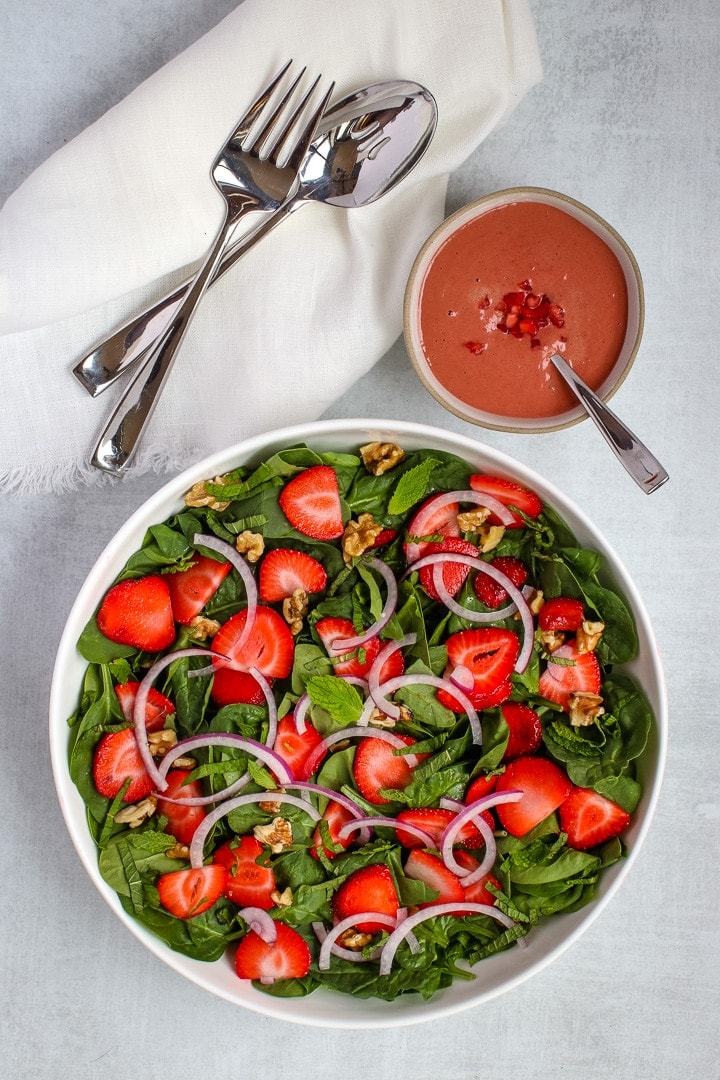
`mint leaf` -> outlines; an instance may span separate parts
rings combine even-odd
[[[398,515],[406,513],[409,509],[423,498],[427,491],[429,479],[434,469],[440,462],[436,458],[428,457],[419,464],[406,472],[401,476],[388,504],[388,513],[392,515]]]
[[[351,724],[356,723],[362,713],[363,701],[357,689],[351,684],[332,675],[318,675],[310,678],[306,685],[306,689],[313,703],[324,709],[336,721],[342,724]]]

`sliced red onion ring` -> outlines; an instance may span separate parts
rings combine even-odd
[[[361,820],[349,821],[338,830],[338,839],[344,839],[353,832],[364,827],[370,827],[374,828],[378,826],[402,830],[420,839],[425,846],[434,848],[434,841],[430,834],[420,827],[410,822],[402,821],[386,816],[379,815],[375,816],[367,816]]]
[[[241,634],[234,646],[235,653],[241,650],[250,634],[254,625],[257,606],[257,588],[255,579],[246,561],[234,547],[221,539],[209,534],[196,533],[193,538],[194,546],[203,546],[220,554],[236,569],[243,581],[246,593],[247,615]]]
[[[380,695],[377,703],[371,698],[366,704],[358,724],[362,726],[367,724],[373,708],[377,705],[384,713],[390,704],[385,697],[401,687],[411,685],[430,685],[444,690],[455,698],[463,707],[467,715],[471,729],[474,743],[480,745],[482,741],[482,730],[478,713],[467,695],[458,687],[447,678],[430,674],[417,673],[397,676],[380,685],[378,691]]]
[[[425,534],[425,526],[440,508],[454,503],[469,503],[485,507],[498,517],[502,524],[507,526],[515,522],[515,517],[504,504],[490,495],[473,490],[469,489],[448,492],[441,496],[435,496],[425,511],[420,511],[412,523],[415,535],[421,536]],[[408,562],[414,564],[419,557],[421,548],[419,543],[411,541],[406,544],[405,551]]]
[[[392,732],[382,729],[373,729],[370,735],[366,726],[362,725],[357,725],[343,728],[328,735],[315,748],[307,760],[306,767],[309,774],[313,773],[327,750],[336,743],[351,738],[377,738],[390,744],[396,749],[404,749],[408,746],[401,738]],[[417,757],[413,754],[408,754],[403,756],[410,768],[414,768],[418,763]]]
[[[469,566],[486,574],[503,586],[516,606],[523,625],[523,643],[514,669],[521,674],[528,665],[534,642],[534,626],[532,613],[523,592],[507,576],[487,562],[477,557],[443,552],[424,556],[416,561],[408,570],[405,575],[423,567],[448,562],[454,562]],[[458,604],[445,588],[441,575],[438,575],[438,593],[448,609],[464,619],[475,622],[498,621],[498,612],[475,612]],[[488,613],[493,617],[488,620]]]
[[[330,956],[335,949],[340,947],[335,945],[338,937],[359,923],[376,922],[394,930],[407,920],[407,909],[399,909],[397,918],[382,912],[368,911],[352,915],[342,920],[326,931],[322,943],[318,960],[318,966],[320,970],[328,970],[330,966]],[[408,942],[413,952],[420,946],[414,938],[414,948],[410,941],[410,934],[408,933]],[[404,911],[404,918],[400,915]]]
[[[299,734],[305,733],[306,729],[306,716],[311,703],[311,699],[307,693],[303,693],[298,700],[293,711],[293,719],[296,729]]]
[[[335,939],[330,948],[330,952],[339,958],[353,962],[364,962],[366,958],[360,952],[340,947]],[[321,944],[325,942],[329,932],[323,923],[319,921],[312,923],[312,928]],[[411,931],[407,936],[407,942],[411,953],[416,953],[421,948],[415,936]],[[399,908],[397,914],[396,920],[391,920],[391,925],[397,925],[407,917],[407,908]],[[377,913],[370,912],[351,917],[351,925],[359,920],[363,921],[367,914],[372,915],[377,919]],[[383,948],[379,945],[367,959],[373,961],[378,959]]]
[[[455,686],[462,690],[471,691],[474,685],[474,678],[470,669],[463,665],[457,665],[448,676],[449,681]]]
[[[246,923],[250,929],[260,936],[263,941],[270,945],[274,944],[277,938],[277,927],[275,921],[268,914],[266,910],[257,907],[250,906],[239,909],[238,914]]]
[[[273,746],[275,742],[277,734],[277,726],[278,720],[277,707],[273,693],[270,684],[263,674],[256,667],[250,667],[249,673],[259,685],[265,698],[268,709],[268,730],[266,738],[266,742],[269,747]]]
[[[384,700],[380,688],[380,675],[384,666],[389,657],[401,648],[414,645],[417,640],[417,634],[409,634],[400,639],[386,642],[380,650],[368,673],[368,684],[369,692],[375,703],[389,716],[394,719],[398,719],[400,715],[399,706]]]
[[[440,848],[444,863],[455,875],[462,878],[463,887],[467,887],[481,878],[490,871],[495,862],[496,854],[496,844],[493,832],[481,815],[491,807],[511,802],[516,802],[523,797],[523,792],[514,790],[500,793],[491,793],[474,801],[457,812],[457,816],[447,825],[442,835]],[[485,841],[485,853],[479,865],[472,871],[460,865],[454,858],[453,847],[457,834],[468,821],[473,821]]]
[[[273,800],[295,806],[305,811],[312,820],[317,821],[321,815],[309,802],[295,796],[282,792],[265,792],[246,793],[225,802],[206,815],[197,827],[193,835],[189,851],[190,866],[197,869],[203,865],[203,853],[205,841],[210,831],[219,820],[240,806]]]
[[[360,634],[347,638],[335,640],[332,644],[330,650],[333,655],[337,656],[364,645],[372,638],[378,635],[385,627],[394,613],[397,605],[398,593],[398,588],[395,576],[390,568],[383,560],[373,557],[366,560],[367,564],[384,578],[386,585],[386,598],[380,615],[374,623]]]
[[[466,901],[460,901],[451,903],[435,904],[422,909],[411,915],[396,927],[385,944],[381,953],[379,975],[386,975],[390,973],[395,954],[403,939],[420,923],[428,919],[447,914],[465,914],[470,912],[488,915],[508,928],[512,928],[516,925],[513,920],[493,906]]]
[[[270,769],[281,784],[291,783],[291,775],[284,760],[269,747],[252,739],[233,733],[212,734],[192,736],[178,742],[164,756],[157,771],[162,783],[157,785],[162,792],[168,787],[166,776],[172,764],[178,757],[203,747],[224,746],[237,749],[262,760]],[[246,785],[249,781],[249,775],[245,774],[223,791],[207,796],[201,796],[183,799],[166,797],[166,801],[191,805],[206,805],[226,799]]]
[[[164,772],[156,765],[148,744],[146,725],[146,709],[149,692],[159,674],[177,660],[190,657],[202,656],[209,659],[210,654],[207,649],[197,648],[187,648],[167,654],[154,663],[144,676],[138,687],[133,710],[133,719],[135,727],[135,735],[139,752],[144,765],[156,788],[162,791],[168,786]],[[195,671],[196,675],[211,673],[215,669],[212,666]]]

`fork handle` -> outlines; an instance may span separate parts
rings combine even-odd
[[[211,249],[189,287],[164,333],[158,338],[149,355],[146,364],[138,371],[126,390],[102,434],[91,459],[91,464],[97,468],[115,474],[121,473],[131,460],[148,423],[195,311],[220,261],[231,230],[237,218],[237,213],[229,209]]]
[[[176,313],[193,280],[189,277],[185,282],[163,297],[152,306],[120,327],[73,368],[73,373],[92,397],[98,396],[142,358]],[[303,202],[291,196],[271,214],[265,214],[259,223],[241,238],[227,248],[209,283],[213,284],[249,250]]]

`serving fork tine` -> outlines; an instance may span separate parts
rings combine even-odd
[[[247,110],[216,157],[211,170],[212,177],[225,202],[225,211],[222,223],[214,242],[168,327],[155,344],[146,362],[129,384],[101,436],[91,459],[91,465],[108,472],[120,473],[129,463],[146,428],[193,315],[220,261],[236,224],[243,215],[254,210],[273,211],[282,203],[298,180],[298,172],[333,92],[332,84],[307,119],[303,119],[320,81],[320,75],[290,113],[286,115],[305,73],[304,68],[276,102],[276,93],[283,83],[292,61],[288,61]]]

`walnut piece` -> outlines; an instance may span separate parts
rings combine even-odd
[[[270,897],[274,904],[279,907],[287,907],[291,906],[293,897],[291,888],[288,885],[281,893],[276,889],[270,893]]]
[[[350,520],[346,527],[341,541],[344,561],[349,563],[353,557],[359,556],[372,547],[377,538],[383,530],[383,526],[375,521],[370,513],[361,513],[356,521]]]
[[[164,852],[165,856],[172,859],[189,859],[189,847],[186,845],[178,842],[175,845]]]
[[[598,621],[597,622],[585,620],[576,633],[576,640],[578,652],[583,653],[595,651],[605,629],[605,623]]]
[[[225,477],[219,476],[209,481],[200,481],[194,484],[186,495],[185,500],[186,505],[192,507],[201,507],[206,506],[217,511],[221,511],[225,509],[229,506],[230,502],[221,500],[207,491],[206,484],[210,483],[217,486],[224,486],[226,482]]]
[[[114,819],[117,824],[126,824],[131,828],[135,828],[151,817],[155,812],[157,801],[156,795],[151,795],[141,801],[127,806],[123,808],[116,814]]]
[[[570,694],[568,700],[568,709],[571,726],[590,726],[600,715],[604,714],[603,699],[600,695],[582,691],[577,691]]]
[[[337,940],[339,945],[347,949],[354,951],[362,951],[372,940],[372,935],[358,930],[352,927],[340,934]]]
[[[170,765],[170,769],[174,769],[191,770],[195,768],[198,762],[193,758],[187,755],[181,755],[174,759]]]
[[[394,467],[405,458],[405,454],[401,447],[393,443],[375,441],[360,447],[360,454],[367,471],[376,476],[382,475]]]
[[[177,742],[177,735],[173,729],[164,728],[160,730],[152,732],[148,734],[148,743],[153,757],[163,757]]]
[[[264,552],[264,539],[262,534],[252,532],[248,530],[245,530],[237,536],[235,544],[236,549],[240,554],[244,554],[250,563],[254,563],[258,561]]]
[[[533,589],[531,593],[526,597],[528,605],[533,615],[538,615],[544,603],[544,595],[542,590]]]
[[[258,803],[259,808],[266,812],[274,815],[278,815],[282,807],[282,802],[271,797],[275,793],[271,792],[268,792],[268,799]]]
[[[254,827],[253,834],[258,841],[269,846],[272,852],[276,854],[283,851],[285,847],[291,845],[293,841],[292,828],[290,822],[281,817],[275,817],[271,823],[266,825],[258,825]]]
[[[470,511],[462,512],[457,515],[457,524],[461,532],[477,532],[485,523],[490,514],[490,510],[484,507],[479,507]]]
[[[303,620],[308,610],[308,595],[303,589],[298,587],[293,592],[291,596],[283,599],[282,609],[283,615],[293,635],[299,634],[303,626]]]
[[[379,708],[374,708],[371,713],[368,722],[370,725],[381,728],[394,728],[397,723],[411,723],[413,719],[413,713],[406,705],[399,704],[400,715],[397,720],[389,716]]]
[[[204,616],[198,615],[191,620],[191,637],[196,640],[203,641],[214,637],[218,632],[221,625],[219,621]]]
[[[481,552],[485,553],[490,551],[497,547],[503,538],[505,531],[505,526],[501,525],[492,525],[484,524],[477,530],[478,536],[478,546]]]
[[[549,630],[540,630],[539,635],[544,651],[549,654],[553,653],[563,645],[566,639],[566,635],[562,632]]]

